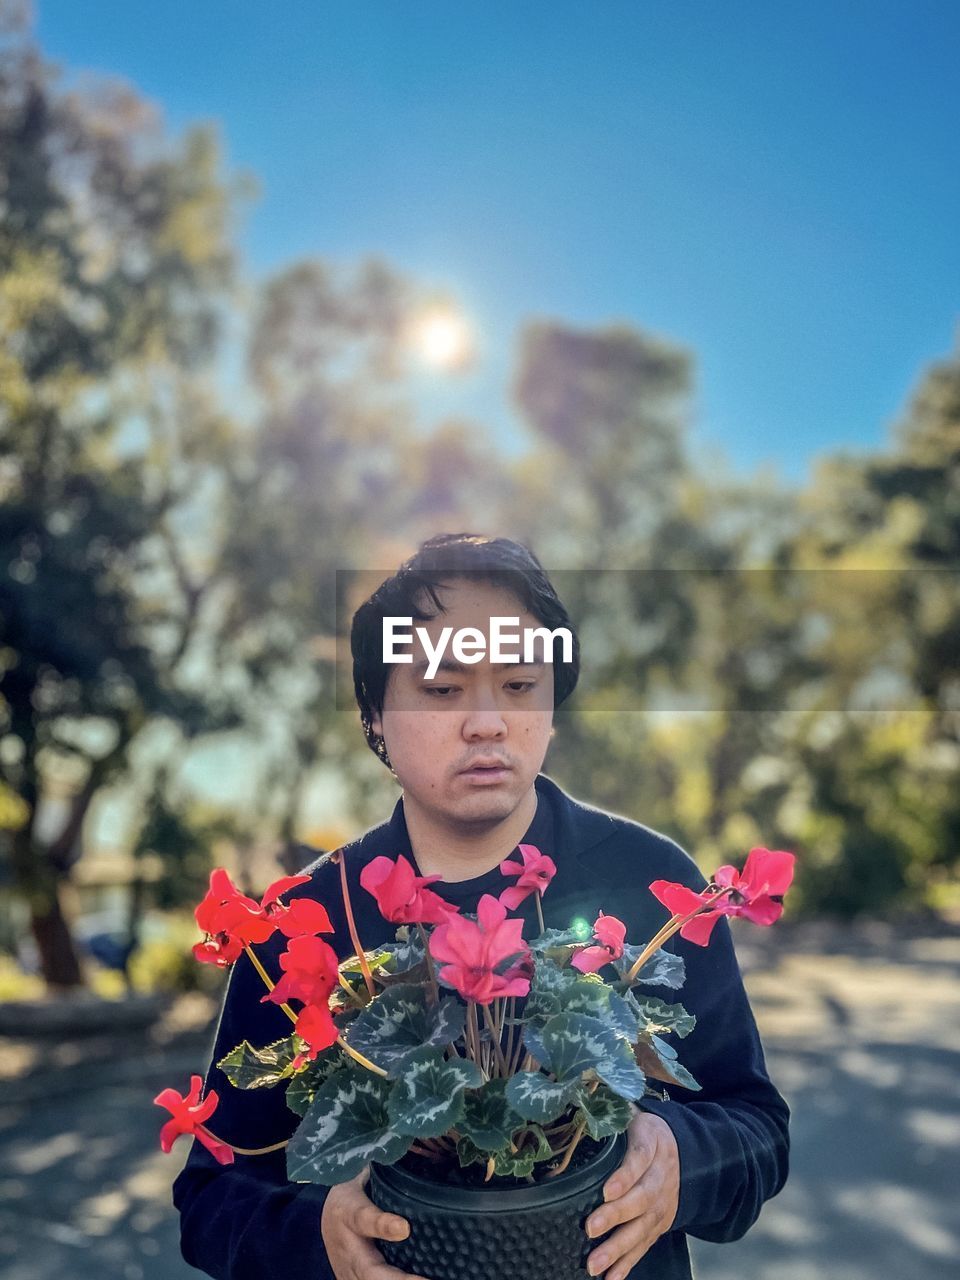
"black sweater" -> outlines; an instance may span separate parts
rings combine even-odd
[[[680,1197],[675,1222],[630,1273],[631,1280],[689,1280],[691,1273],[685,1234],[716,1242],[737,1240],[754,1224],[763,1202],[782,1189],[788,1168],[788,1107],[767,1076],[760,1040],[743,985],[726,918],[719,921],[705,949],[674,936],[666,946],[684,958],[687,981],[678,993],[650,987],[648,992],[681,1003],[698,1019],[695,1030],[677,1044],[680,1059],[702,1086],[701,1093],[670,1085],[670,1102],[646,1097],[641,1106],[665,1119],[676,1137],[680,1158]],[[287,1182],[284,1150],[265,1156],[237,1156],[234,1165],[220,1166],[196,1140],[173,1189],[173,1201],[181,1216],[181,1249],[187,1262],[219,1280],[281,1280],[293,1271],[316,1280],[334,1277],[318,1229],[327,1187]],[[691,858],[671,839],[646,826],[575,801],[542,773],[537,779],[538,808],[523,841],[552,856],[559,870],[542,899],[546,927],[565,928],[577,917],[592,923],[600,909],[625,921],[630,943],[647,942],[669,915],[647,888],[654,879],[677,881],[699,891],[706,882]],[[289,1035],[291,1023],[277,1005],[259,1002],[266,988],[244,954],[230,975],[205,1084],[217,1091],[221,1101],[208,1127],[236,1147],[260,1148],[290,1137],[300,1120],[286,1105],[283,1085],[247,1091],[234,1089],[214,1064],[244,1038],[259,1047]],[[359,937],[365,949],[393,939],[395,927],[382,919],[373,898],[359,885],[360,869],[376,855],[413,857],[400,798],[390,819],[343,849]],[[337,933],[325,936],[342,959],[353,952],[343,912],[338,867],[323,857],[307,868],[312,878],[287,897],[311,896],[324,902]],[[474,910],[482,893],[498,894],[511,882],[496,868],[480,877],[432,887],[464,910]],[[256,951],[273,979],[280,977],[278,958],[287,941],[278,933]],[[524,935],[536,934],[532,897],[517,911],[531,922]]]

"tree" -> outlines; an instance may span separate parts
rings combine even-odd
[[[147,723],[164,717],[191,736],[237,722],[229,703],[183,675],[183,663],[217,572],[215,549],[191,556],[185,529],[198,493],[230,456],[232,428],[217,409],[203,375],[218,338],[218,312],[233,282],[228,223],[232,194],[220,177],[216,140],[198,129],[171,145],[148,105],[125,85],[102,81],[83,91],[65,92],[21,25],[0,44],[0,171],[5,177],[0,224],[0,528],[0,642],[3,781],[23,806],[6,842],[16,888],[27,902],[44,975],[52,986],[75,986],[83,977],[61,904],[61,887],[81,849],[81,829],[95,793],[124,769],[132,743]],[[48,781],[56,775],[69,779],[75,793],[67,820],[51,842],[40,840],[35,821]]]

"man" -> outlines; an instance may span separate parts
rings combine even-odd
[[[394,927],[382,920],[358,877],[373,856],[406,854],[420,874],[441,874],[433,889],[468,912],[485,892],[499,893],[506,884],[498,866],[522,841],[549,853],[559,869],[542,902],[547,927],[568,927],[576,917],[591,922],[601,908],[625,920],[631,941],[647,941],[667,917],[647,887],[659,877],[701,890],[705,880],[681,846],[648,827],[576,802],[540,771],[553,733],[553,710],[574,690],[580,654],[570,620],[535,556],[515,541],[446,534],[430,540],[356,612],[351,633],[355,690],[367,741],[403,788],[391,819],[341,850],[363,947],[392,940]],[[739,973],[727,921],[719,920],[708,948],[695,947],[676,936],[668,944],[687,964],[681,1000],[699,1022],[683,1043],[683,1062],[702,1086],[702,1093],[671,1087],[669,1099],[645,1098],[630,1124],[627,1156],[604,1186],[605,1201],[587,1222],[589,1236],[611,1233],[589,1254],[588,1270],[609,1280],[689,1280],[688,1233],[714,1242],[738,1239],[754,1223],[764,1201],[781,1189],[787,1174],[788,1108],[767,1076],[761,1045]],[[215,1133],[239,1148],[276,1150],[219,1166],[198,1142],[174,1186],[184,1258],[220,1280],[269,1280],[295,1273],[319,1280],[411,1280],[385,1263],[374,1240],[406,1236],[406,1220],[377,1210],[364,1191],[367,1174],[332,1188],[287,1183],[283,1145],[298,1123],[279,1089],[235,1090],[213,1064],[244,1038],[260,1046],[288,1035],[290,1026],[276,1005],[259,1003],[265,988],[243,955],[232,971],[206,1084],[220,1094]],[[519,630],[539,628],[553,632],[550,653],[526,662],[470,661],[440,652],[443,636],[490,634],[491,618],[518,618]],[[341,903],[339,861],[326,855],[310,868],[311,881],[293,892],[322,900],[336,930],[330,941],[341,957],[353,952]],[[409,662],[384,664],[384,619],[411,618],[422,633],[412,643]],[[283,938],[259,948],[265,968],[276,977]],[[563,627],[573,640],[564,653]],[[533,911],[529,897],[518,913]]]

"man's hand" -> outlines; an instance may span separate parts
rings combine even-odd
[[[332,1187],[325,1200],[321,1216],[320,1229],[330,1264],[338,1280],[422,1280],[387,1264],[379,1250],[370,1242],[374,1239],[403,1240],[409,1233],[409,1224],[405,1218],[381,1210],[370,1200],[364,1189],[369,1173],[369,1165],[352,1180]]]
[[[662,1118],[638,1111],[628,1127],[628,1150],[620,1167],[604,1184],[604,1204],[591,1214],[586,1223],[587,1235],[593,1237],[622,1223],[603,1244],[588,1255],[587,1265],[589,1273],[596,1276],[606,1272],[606,1280],[622,1280],[659,1237],[670,1229],[676,1215],[679,1197],[679,1152],[671,1128]]]

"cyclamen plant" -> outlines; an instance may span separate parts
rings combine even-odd
[[[234,1087],[248,1089],[286,1084],[286,1103],[302,1120],[289,1142],[254,1150],[231,1146],[206,1127],[219,1102],[215,1090],[201,1100],[202,1078],[194,1074],[188,1095],[166,1088],[154,1101],[172,1113],[160,1132],[164,1152],[180,1134],[194,1135],[220,1163],[285,1147],[289,1179],[332,1185],[351,1179],[370,1161],[393,1165],[410,1151],[443,1169],[480,1163],[485,1182],[497,1177],[535,1181],[563,1173],[585,1134],[598,1141],[625,1130],[644,1095],[667,1096],[649,1081],[700,1089],[664,1035],[688,1036],[696,1021],[684,1008],[643,992],[648,986],[679,990],[685,978],[683,960],[663,947],[674,934],[705,947],[720,916],[741,916],[763,926],[778,920],[794,869],[793,853],[751,848],[742,871],[723,865],[702,892],[660,879],[649,889],[672,915],[644,946],[628,944],[625,923],[601,912],[589,931],[546,929],[540,902],[556,871],[554,861],[532,845],[519,845],[520,861],[504,860],[499,870],[514,881],[498,897],[484,894],[474,915],[458,911],[430,888],[440,876],[418,876],[405,856],[374,858],[359,877],[386,920],[398,925],[394,943],[366,951],[357,935],[342,855],[338,853],[345,914],[355,953],[343,962],[319,935],[333,930],[324,906],[304,897],[284,905],[282,895],[311,877],[287,876],[272,884],[259,903],[239,892],[223,868],[212,872],[209,891],[194,913],[205,938],[192,949],[200,962],[229,966],[245,951],[267,986],[263,1000],[279,1004],[293,1024],[290,1036],[258,1049],[245,1040],[217,1063]],[[253,948],[279,930],[288,939],[275,984]],[[523,919],[508,915],[534,894],[540,934],[525,941]]]

